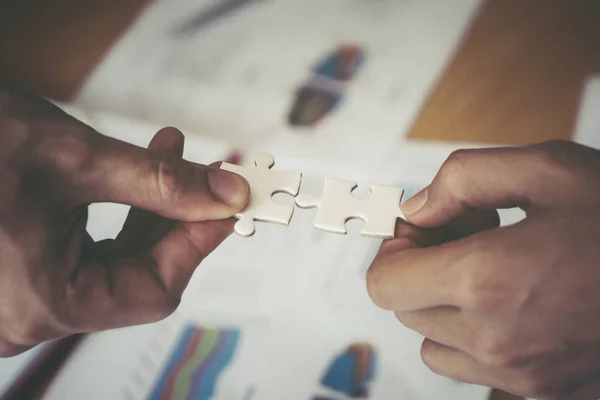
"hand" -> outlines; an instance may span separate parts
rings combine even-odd
[[[184,137],[175,128],[166,128],[158,132],[146,150],[99,134],[46,101],[0,84],[0,358],[18,354],[42,342],[76,333],[96,331],[152,322],[165,318],[175,310],[197,265],[233,231],[232,216],[246,205],[249,189],[245,179],[226,171],[182,160]],[[118,238],[95,243],[86,231],[87,205],[96,202],[114,202],[133,206]]]
[[[472,150],[455,152],[444,164],[430,186],[404,204],[403,209],[409,223],[398,225],[396,238],[383,244],[368,273],[368,290],[375,304],[392,311],[405,326],[425,336],[421,351],[423,361],[434,372],[460,381],[502,389],[517,395],[539,399],[600,399],[600,152],[571,142],[556,141],[527,147]],[[526,211],[526,218],[511,226],[500,227],[496,209],[519,207]]]

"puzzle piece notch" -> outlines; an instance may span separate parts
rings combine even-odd
[[[276,223],[288,226],[295,208],[291,205],[281,205],[273,202],[272,196],[277,193],[286,193],[294,196],[298,194],[302,175],[298,173],[272,171],[275,161],[273,156],[267,153],[262,153],[255,158],[254,167],[245,167],[223,162],[220,168],[240,175],[248,181],[250,188],[250,199],[245,209],[235,215],[238,220],[234,228],[235,232],[241,236],[246,237],[252,236],[256,230],[255,221]]]
[[[295,201],[297,206],[301,208],[318,208],[317,214],[314,225],[315,228],[334,233],[347,234],[346,223],[352,219],[361,219],[366,223],[361,231],[362,236],[386,239],[394,238],[397,217],[404,218],[399,206],[403,195],[403,189],[389,186],[371,185],[371,197],[363,199],[355,197],[352,192],[358,187],[357,183],[352,181],[326,177],[324,189],[320,198],[302,194],[296,197]]]

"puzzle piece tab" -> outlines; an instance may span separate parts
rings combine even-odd
[[[354,181],[330,178],[326,178],[324,189],[320,198],[302,194],[296,197],[296,205],[301,208],[319,208],[314,226],[315,228],[334,233],[347,234],[346,222],[352,219],[360,219],[366,222],[360,234],[364,236],[386,239],[390,239],[394,237],[396,222],[398,217],[404,218],[399,206],[403,195],[403,189],[389,186],[371,185],[371,196],[366,199],[356,198],[351,192],[358,186]]]
[[[300,173],[280,172],[270,170],[275,162],[273,156],[269,154],[261,154],[255,158],[255,167],[245,167],[222,162],[221,168],[240,175],[248,181],[250,188],[250,199],[246,208],[234,216],[239,219],[234,228],[236,233],[245,237],[252,236],[255,232],[255,221],[269,222],[288,225],[295,209],[292,205],[282,205],[272,202],[272,196],[277,193],[287,193],[293,196],[298,194],[302,175]]]

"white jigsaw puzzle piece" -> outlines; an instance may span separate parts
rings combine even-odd
[[[220,168],[240,175],[248,181],[250,188],[250,199],[246,208],[234,216],[239,219],[234,228],[236,233],[245,237],[252,236],[255,232],[255,221],[268,222],[289,225],[294,209],[293,205],[280,205],[272,201],[272,196],[277,193],[287,193],[293,196],[298,195],[302,175],[300,173],[280,172],[271,170],[275,162],[272,155],[264,153],[255,158],[255,167],[245,167],[223,162]]]
[[[358,198],[351,193],[358,186],[356,182],[340,179],[326,178],[324,188],[320,198],[302,194],[296,197],[296,205],[301,208],[319,208],[314,225],[315,228],[334,233],[347,234],[346,223],[352,219],[360,219],[366,222],[361,232],[363,236],[386,239],[390,239],[394,237],[396,223],[398,217],[405,219],[400,209],[400,203],[404,190],[399,188],[389,186],[371,185],[371,197],[364,199]]]

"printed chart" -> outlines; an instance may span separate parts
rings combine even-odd
[[[321,385],[325,388],[333,392],[329,394],[318,394],[312,400],[338,400],[340,395],[353,399],[358,398],[368,398],[370,395],[370,386],[376,375],[376,368],[377,354],[374,346],[369,343],[353,343],[342,352],[336,356],[324,374],[321,381]]]
[[[209,400],[214,393],[216,382],[221,372],[230,363],[235,352],[240,334],[239,330],[222,330],[214,328],[201,328],[194,325],[188,325],[182,333],[162,374],[148,400]]]
[[[295,100],[288,116],[288,123],[294,127],[312,127],[317,124],[325,117],[341,105],[348,82],[353,79],[364,62],[365,52],[359,45],[351,43],[342,45],[326,55],[324,59],[319,61],[312,70],[313,74],[306,83],[301,86],[296,93]]]
[[[192,319],[177,312],[170,317],[157,323],[113,330],[91,335],[83,342],[60,372],[45,395],[44,400],[66,400],[77,399],[98,400],[247,400],[254,389],[253,383],[247,379],[248,372],[253,370],[253,348],[247,345],[248,341],[252,342],[255,332],[260,336],[262,326],[254,324],[231,324],[226,322]]]

